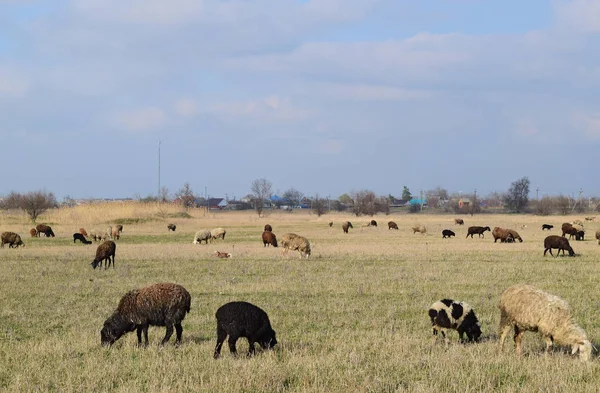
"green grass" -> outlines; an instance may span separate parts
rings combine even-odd
[[[600,363],[595,354],[591,364],[583,364],[558,348],[548,358],[543,355],[544,342],[534,333],[525,333],[525,358],[518,360],[510,342],[503,354],[497,354],[498,298],[505,288],[516,283],[530,283],[566,299],[571,304],[575,318],[598,347],[600,332],[597,309],[600,304],[597,288],[599,245],[594,241],[572,242],[578,258],[542,258],[544,233],[539,230],[537,217],[519,216],[476,217],[477,224],[517,228],[526,242],[514,244],[494,244],[489,232],[484,239],[465,239],[466,228],[453,226],[449,216],[393,217],[401,229],[393,232],[384,227],[359,229],[359,220],[346,236],[337,223],[330,229],[325,222],[308,219],[294,223],[269,219],[278,237],[289,231],[308,236],[314,248],[310,260],[300,260],[296,254],[282,259],[279,249],[263,248],[260,236],[264,223],[224,222],[197,219],[182,231],[167,233],[164,223],[129,224],[117,244],[116,269],[94,270],[89,267],[97,246],[73,245],[68,228],[56,227],[57,238],[25,239],[26,249],[0,249],[0,391],[119,392],[215,391],[232,392],[368,392],[581,391],[596,391],[600,385]],[[158,282],[176,282],[187,288],[192,296],[192,310],[184,321],[183,346],[158,346],[165,328],[150,328],[150,348],[137,349],[135,333],[126,334],[110,350],[100,346],[100,328],[126,291]],[[275,351],[259,354],[253,358],[233,358],[225,347],[219,360],[211,358],[216,338],[215,310],[233,299],[252,302],[268,312],[279,341]],[[471,303],[482,323],[484,342],[473,345],[460,345],[456,332],[450,332],[450,347],[433,341],[426,308],[444,296]],[[191,245],[193,234],[198,228],[226,227],[226,240],[206,245]],[[413,235],[409,228],[419,219],[429,228],[430,236]],[[447,227],[457,231],[457,238],[441,240],[440,230]],[[211,255],[214,250],[233,252],[232,259],[216,259]],[[240,354],[248,350],[245,339],[237,341]],[[563,218],[543,218],[544,222],[562,222]],[[528,222],[528,228],[520,229],[521,222]]]

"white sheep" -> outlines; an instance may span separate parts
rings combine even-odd
[[[306,238],[293,233],[287,233],[283,235],[279,244],[282,248],[282,255],[287,254],[288,250],[297,250],[300,254],[300,258],[304,257],[308,258],[311,253],[311,249],[310,242]]]
[[[530,285],[519,284],[512,286],[505,290],[501,296],[499,307],[501,311],[500,331],[500,351],[502,351],[504,342],[511,328],[514,327],[514,339],[518,356],[522,356],[522,334],[526,331],[539,331],[546,343],[546,354],[551,350],[554,341],[560,344],[571,346],[573,355],[578,352],[581,360],[588,361],[591,356],[592,346],[585,331],[575,322],[568,303],[559,297],[540,290]]]
[[[205,241],[207,245],[210,239],[211,241],[211,232],[207,230],[200,230],[196,232],[194,237],[193,244],[201,244],[202,241]]]
[[[210,231],[211,235],[211,237],[213,240],[218,238],[225,239],[226,231],[224,228],[218,227],[220,228],[216,228]]]
[[[425,226],[421,225],[416,225],[412,227],[413,233],[414,234],[418,232],[422,234],[426,234],[427,231]]]

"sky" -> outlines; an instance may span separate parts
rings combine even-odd
[[[174,192],[188,181],[194,191],[220,197],[239,198],[249,193],[253,179],[267,178],[278,195],[293,187],[308,195],[334,196],[366,188],[382,195],[401,195],[404,184],[414,193],[440,186],[451,191],[486,193],[507,190],[511,182],[528,175],[533,195],[539,186],[540,196],[577,193],[581,187],[585,196],[600,196],[598,168],[600,133],[600,0],[418,0],[0,0],[0,165],[4,168],[0,194],[45,189],[60,197],[132,197],[158,193],[158,146],[160,140],[161,184]]]

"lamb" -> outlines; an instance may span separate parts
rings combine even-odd
[[[236,344],[239,337],[246,337],[249,343],[249,349],[248,356],[254,355],[255,351],[254,343],[258,343],[264,350],[271,349],[277,344],[276,333],[272,328],[269,318],[265,311],[250,303],[237,301],[228,303],[220,307],[215,314],[217,321],[217,341],[214,353],[215,360],[219,358],[221,349],[225,339],[229,336],[228,344],[231,353],[235,356],[237,355]]]
[[[55,235],[50,226],[43,224],[38,224],[36,227],[37,233],[37,237],[40,237],[41,233],[44,233],[46,237],[55,237]]]
[[[78,240],[82,243],[85,244],[92,244],[92,241],[88,241],[81,233],[74,233],[73,236],[73,241],[75,244],[77,239]]]
[[[1,241],[0,244],[0,248],[4,248],[4,244],[9,244],[9,248],[13,248],[24,247],[26,246],[19,235],[13,232],[3,232],[0,236]]]
[[[481,334],[481,325],[476,316],[474,311],[471,306],[463,302],[459,302],[449,299],[443,299],[432,304],[428,312],[433,328],[433,335],[437,335],[439,330],[444,340],[448,345],[449,341],[444,332],[448,329],[457,330],[461,341],[464,341],[464,334],[466,333],[469,342],[478,341]]]
[[[417,232],[422,234],[426,234],[426,230],[425,226],[421,225],[417,225],[419,226],[412,226],[413,234],[417,233]]]
[[[514,327],[514,339],[516,346],[516,353],[519,358],[522,354],[522,334],[526,331],[539,331],[546,343],[546,354],[550,352],[554,342],[572,347],[572,354],[579,352],[579,356],[582,361],[588,361],[591,356],[592,346],[585,331],[575,322],[570,307],[567,302],[559,297],[540,290],[530,285],[519,284],[506,289],[501,296],[499,307],[501,311],[500,330],[500,351],[502,351],[505,339],[511,328]]]
[[[456,236],[454,232],[452,230],[446,229],[442,231],[443,238],[447,238],[445,237],[451,238],[452,236]]]
[[[342,225],[343,232],[347,234],[348,232],[349,228],[353,228],[353,227],[350,221],[345,221]]]
[[[399,229],[397,224],[393,221],[389,221],[388,224],[388,230],[393,229],[397,230]]]
[[[225,239],[226,231],[225,229],[218,227],[220,228],[216,228],[211,231],[210,230],[211,236],[211,238],[214,240],[218,238],[220,238],[223,240]]]
[[[468,228],[468,232],[466,237],[470,237],[468,236],[470,235],[472,239],[474,234],[478,234],[479,236],[477,237],[485,237],[484,232],[487,231],[491,231],[490,227],[488,226],[484,227],[478,226],[472,226]]]
[[[137,330],[138,346],[142,346],[142,331],[144,335],[145,346],[148,346],[148,326],[166,326],[166,333],[160,345],[167,343],[172,335],[174,325],[176,332],[176,346],[181,343],[183,329],[181,323],[190,311],[191,297],[188,291],[181,285],[169,283],[158,283],[139,289],[130,291],[123,296],[114,312],[104,323],[101,333],[101,345],[110,346],[117,340],[126,333]]]
[[[167,225],[168,231],[172,231],[175,232],[176,230],[176,225],[171,223],[172,224],[169,224]]]
[[[201,244],[204,240],[208,245],[209,239],[212,243],[211,232],[207,230],[200,230],[195,233],[193,244]]]
[[[377,223],[376,220],[371,220],[368,224],[367,226],[372,226],[377,227]]]
[[[84,228],[80,228],[79,231],[79,233],[83,235],[83,236],[87,238],[88,237],[88,233],[87,232]]]
[[[116,240],[119,240],[120,238],[120,233],[118,229],[116,228],[112,230],[111,237]]]
[[[464,225],[464,220],[460,218],[455,218],[454,223],[455,221],[455,225]]]
[[[272,226],[270,224],[266,224],[264,227],[264,231],[272,232]]]
[[[548,224],[543,224],[542,226],[542,230],[550,230],[555,226]]]
[[[262,239],[264,247],[268,245],[272,245],[274,247],[278,247],[277,239],[275,234],[269,231],[264,231],[262,235]]]
[[[287,253],[290,250],[297,250],[300,254],[300,258],[304,257],[308,258],[311,253],[311,249],[310,242],[304,237],[297,235],[293,233],[285,233],[280,242],[283,248],[282,251],[282,255]]]
[[[575,240],[578,241],[584,241],[585,232],[582,230],[578,231],[577,232],[575,235]]]
[[[29,231],[30,235],[30,237],[37,237],[37,230],[35,228],[31,228]]]
[[[597,230],[595,235],[597,240],[598,240],[598,244],[600,245],[600,230]]]
[[[232,254],[230,253],[218,251],[216,251],[215,250],[214,255],[220,258],[231,258],[232,256]]]
[[[566,237],[555,235],[551,235],[546,237],[544,241],[544,246],[545,250],[543,255],[546,256],[546,254],[549,250],[551,256],[553,256],[552,249],[558,249],[557,257],[562,249],[564,255],[566,249],[569,253],[569,256],[574,256],[575,254]]]
[[[94,269],[103,263],[101,262],[104,261],[104,266],[105,270],[110,267],[111,261],[114,269],[115,265],[114,266],[115,259],[116,245],[114,241],[108,240],[98,246],[96,253],[96,256],[94,260],[91,264]]]

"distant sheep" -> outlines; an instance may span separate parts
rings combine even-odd
[[[417,233],[426,234],[427,231],[426,230],[425,226],[421,225],[417,225],[419,226],[412,226],[413,234]]]
[[[333,221],[330,221],[329,224],[330,229],[333,225]]]
[[[172,231],[175,232],[176,230],[176,225],[174,224],[169,224],[167,225],[168,231]]]
[[[225,239],[226,231],[225,229],[218,227],[220,228],[216,228],[210,231],[211,235],[211,238],[214,240],[218,238],[220,238],[223,240]]]
[[[275,234],[273,232],[269,231],[264,231],[262,235],[262,239],[264,247],[268,245],[272,245],[274,247],[278,247],[277,239]]]
[[[456,218],[454,219],[455,225],[464,225],[464,220],[460,218]]]
[[[512,243],[518,240],[521,242],[523,241],[517,231],[510,229],[505,229],[496,226],[492,232],[492,236],[494,237],[494,242],[495,244],[499,238],[502,243]]]
[[[549,250],[551,256],[553,256],[552,249],[558,249],[557,257],[562,249],[564,256],[565,250],[568,251],[570,256],[574,256],[575,254],[566,237],[555,235],[551,235],[546,237],[544,241],[544,246],[545,250],[543,255],[546,256],[546,254]]]
[[[578,231],[577,232],[575,235],[575,240],[578,241],[584,241],[585,232],[582,230]]]
[[[50,226],[43,224],[38,224],[36,227],[37,233],[37,237],[40,237],[41,233],[45,233],[43,234],[47,237],[55,237],[55,235]]]
[[[520,241],[518,242],[523,242],[523,240],[517,231],[516,231],[512,229],[507,229],[507,232],[512,236],[515,241],[518,240]]]
[[[377,223],[376,220],[371,220],[368,224],[367,226],[372,226],[377,227]]]
[[[3,232],[0,236],[1,241],[0,244],[0,248],[4,248],[4,244],[8,244],[10,249],[11,248],[25,247],[25,245],[19,235],[13,232]]]
[[[277,344],[276,333],[272,328],[269,318],[265,311],[254,305],[246,302],[230,302],[220,307],[215,314],[217,321],[217,341],[213,356],[215,359],[219,358],[221,349],[225,339],[229,336],[228,344],[230,351],[234,356],[237,355],[236,344],[238,338],[243,337],[247,338],[249,345],[248,357],[255,353],[255,343],[258,343],[264,350],[271,349]]]
[[[459,302],[449,299],[443,299],[432,304],[428,312],[433,328],[433,335],[437,335],[439,331],[447,344],[449,341],[444,332],[448,329],[457,330],[461,341],[464,341],[464,334],[466,334],[469,342],[478,341],[481,334],[481,325],[476,316],[474,311],[471,306],[463,302]]]
[[[570,307],[567,302],[559,297],[540,290],[530,285],[521,284],[510,287],[502,293],[499,305],[501,311],[500,330],[500,351],[502,351],[505,339],[511,329],[514,328],[514,338],[517,356],[522,356],[522,334],[526,331],[540,332],[546,343],[546,353],[549,353],[554,342],[572,347],[572,354],[579,352],[579,356],[582,361],[588,361],[591,356],[592,346],[585,331],[575,322]]]
[[[73,241],[75,244],[77,239],[78,240],[82,243],[85,244],[92,244],[92,241],[88,241],[81,233],[74,233],[73,236]]]
[[[443,238],[451,238],[452,236],[456,236],[454,232],[452,230],[446,229],[442,231]]]
[[[594,221],[596,217],[597,216],[593,216],[591,217],[585,217],[585,220],[588,221]]]
[[[600,230],[597,230],[595,235],[597,240],[598,240],[598,244],[600,245]]]
[[[472,239],[474,234],[478,234],[478,237],[485,237],[484,232],[487,231],[491,231],[490,227],[488,226],[484,227],[478,226],[472,226],[468,228],[468,231],[466,238],[467,237],[471,236]]]
[[[102,231],[99,231],[95,229],[94,228],[91,232],[90,230],[90,238],[94,240],[95,241],[104,241],[108,239],[109,237],[107,233]]]
[[[37,237],[37,230],[35,228],[31,228],[29,231],[30,237]]]
[[[575,227],[575,225],[579,225],[579,226],[583,227],[584,225],[583,221],[579,220],[573,220],[572,223]]]
[[[108,235],[108,238],[112,239],[113,237],[113,228],[112,226],[108,226],[106,230],[106,234]]]
[[[232,256],[232,254],[230,253],[218,251],[215,251],[214,254],[216,257],[223,258],[231,258]]]
[[[115,267],[115,261],[116,245],[114,241],[108,240],[98,246],[95,259],[91,264],[94,269],[102,264],[103,260],[105,270],[109,268],[111,264]]]
[[[104,323],[101,333],[101,342],[103,346],[109,346],[126,333],[137,330],[138,346],[142,346],[142,332],[144,336],[144,340],[146,347],[148,343],[148,326],[166,326],[166,333],[160,345],[167,343],[172,335],[174,326],[176,333],[176,346],[181,343],[183,329],[181,323],[190,310],[191,302],[191,297],[188,291],[181,285],[168,283],[159,283],[129,292],[123,296],[114,312]]]
[[[555,226],[548,224],[543,224],[542,226],[542,230],[550,230]]]
[[[287,233],[282,236],[282,238],[279,244],[283,247],[282,251],[282,255],[287,253],[290,250],[294,251],[297,250],[300,254],[300,258],[304,257],[308,258],[311,253],[311,249],[310,242],[304,237],[297,235],[293,233]]]
[[[388,224],[388,230],[394,229],[397,230],[399,229],[397,224],[393,221],[389,221]]]
[[[343,232],[347,234],[348,232],[349,228],[353,228],[353,227],[350,221],[345,221],[342,225]]]
[[[566,234],[569,234],[569,238],[571,238],[577,235],[578,229],[574,227],[573,226],[571,223],[563,223],[561,227],[562,231],[562,236],[566,238]]]
[[[264,231],[272,232],[272,230],[273,230],[271,225],[270,224],[266,224],[264,227]]]
[[[195,233],[193,244],[202,244],[202,241],[205,241],[207,245],[209,241],[209,239],[212,243],[211,232],[207,230],[200,230]]]
[[[79,233],[83,235],[83,236],[87,238],[88,237],[88,233],[87,232],[84,228],[80,228],[79,231]]]
[[[115,229],[112,230],[112,234],[111,234],[113,239],[115,240],[119,240],[120,238],[120,234],[121,232],[117,231],[119,230],[115,228]]]
[[[123,231],[123,225],[119,224],[117,224],[115,228],[118,232],[120,235]]]

